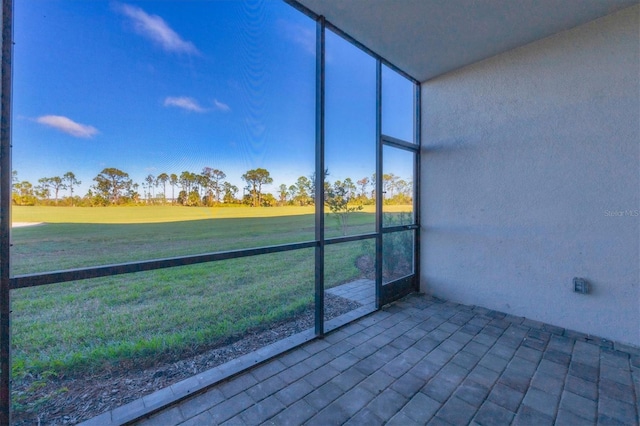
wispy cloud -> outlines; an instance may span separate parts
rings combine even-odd
[[[130,18],[136,32],[158,44],[166,51],[171,52],[193,54],[199,54],[198,50],[192,42],[185,40],[177,33],[158,15],[150,15],[140,8],[135,6],[124,4],[120,4],[115,7],[119,12]]]
[[[286,38],[302,47],[307,53],[314,54],[316,53],[316,40],[315,31],[307,27],[289,22],[284,20],[279,20],[278,23],[282,33]]]
[[[184,109],[190,111],[201,113],[206,112],[206,109],[200,106],[198,102],[194,99],[189,97],[166,97],[163,106],[168,107],[176,107]]]
[[[231,111],[231,108],[226,104],[217,100],[218,99],[214,99],[214,105],[216,109],[223,112],[227,112]]]
[[[37,117],[36,122],[53,128],[76,137],[83,138],[91,138],[99,132],[95,127],[78,123],[64,116],[51,115]]]

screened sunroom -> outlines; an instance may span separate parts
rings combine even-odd
[[[124,423],[321,423],[486,422],[569,421],[571,414],[586,422],[638,422],[640,319],[639,41],[637,1],[530,2],[298,1],[154,1],[100,2],[3,0],[0,256],[0,408],[3,424]],[[574,377],[594,385],[596,394],[576,391]],[[208,401],[199,413],[189,411],[195,396]],[[479,385],[486,394],[473,400],[463,394]],[[542,390],[558,398],[539,404]]]

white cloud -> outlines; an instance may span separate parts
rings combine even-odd
[[[167,97],[164,101],[164,107],[176,107],[195,112],[202,113],[206,111],[205,109],[201,107],[195,99],[188,97]]]
[[[46,115],[37,118],[36,121],[41,124],[54,128],[58,130],[76,137],[85,138],[90,138],[98,133],[98,131],[95,127],[78,123],[64,116],[50,115]]]
[[[160,16],[147,14],[145,11],[138,7],[125,4],[121,4],[117,8],[120,12],[130,18],[134,25],[135,30],[140,34],[158,44],[165,50],[171,52],[194,54],[199,54],[198,50],[193,43],[186,41],[169,26]]]
[[[215,99],[214,100],[214,105],[217,110],[224,112],[228,112],[232,109],[228,105]]]

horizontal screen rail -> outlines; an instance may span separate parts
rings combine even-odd
[[[382,135],[381,137],[384,145],[392,146],[398,148],[414,152],[419,152],[420,148],[419,144],[414,143],[392,137],[386,135]]]
[[[10,278],[10,290],[79,280],[95,278],[168,268],[240,258],[265,254],[282,252],[316,247],[320,242],[314,241],[270,246],[247,249],[202,254],[124,263],[41,273],[18,275]]]
[[[375,233],[369,233],[367,234],[363,234],[351,236],[346,236],[327,239],[324,241],[325,245],[344,243],[363,240],[368,239],[373,239],[378,235]]]
[[[406,225],[402,225],[389,227],[384,227],[382,230],[383,233],[390,233],[404,231],[411,230],[415,230],[420,228],[421,227],[417,224],[410,224]]]

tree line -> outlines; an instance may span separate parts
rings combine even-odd
[[[240,195],[240,188],[227,180],[227,176],[222,170],[206,167],[199,173],[184,171],[179,174],[160,173],[156,176],[149,174],[140,183],[134,182],[126,172],[108,166],[92,179],[93,184],[83,197],[73,193],[82,183],[71,170],[62,176],[42,177],[35,185],[28,181],[18,179],[18,171],[13,171],[12,202],[16,205],[106,206],[111,205],[143,205],[172,204],[186,206],[224,206],[241,205],[259,207],[294,205],[301,206],[313,205],[315,198],[315,175],[301,176],[292,185],[280,184],[275,193],[265,192],[264,188],[274,183],[269,170],[262,168],[252,169],[241,175],[244,186]],[[329,172],[325,171],[325,203],[333,212],[344,211],[375,203],[376,174],[354,181],[350,178],[329,182]],[[412,200],[413,183],[392,174],[384,174],[382,183],[385,204],[410,204]]]

